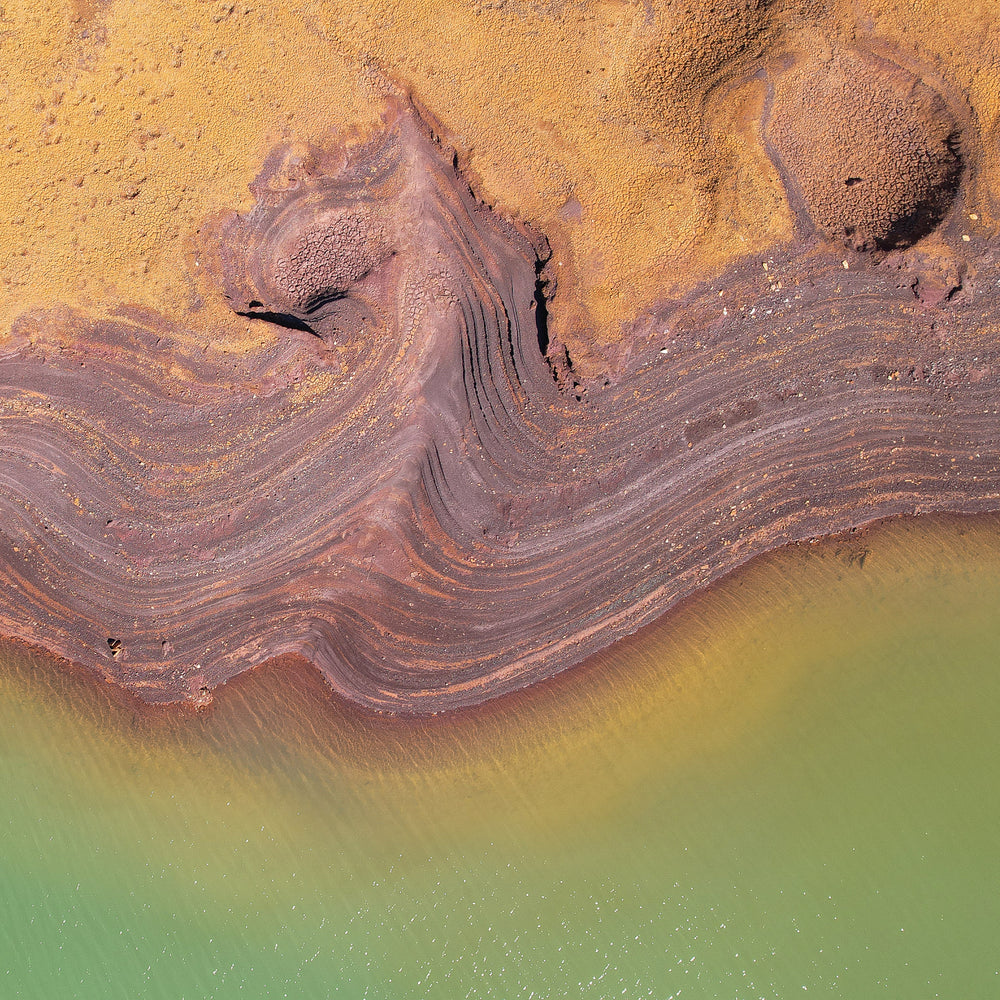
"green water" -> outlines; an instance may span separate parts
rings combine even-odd
[[[994,522],[882,529],[867,541],[866,557],[830,546],[772,557],[571,678],[471,716],[404,726],[317,704],[313,695],[247,688],[203,715],[176,714],[152,721],[102,690],[10,650],[0,676],[0,997],[699,998],[992,998],[1000,994],[1000,795],[1000,618],[1000,534]]]

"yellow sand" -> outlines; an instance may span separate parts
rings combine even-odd
[[[126,303],[154,311],[227,348],[270,335],[264,324],[232,320],[213,282],[199,279],[199,231],[208,218],[226,209],[250,207],[247,188],[272,144],[290,138],[320,142],[339,129],[373,127],[386,85],[408,89],[438,120],[487,201],[538,226],[552,241],[560,287],[552,318],[582,364],[603,364],[621,325],[657,297],[721,269],[733,256],[787,239],[791,222],[782,187],[761,146],[758,121],[766,85],[754,70],[792,50],[824,51],[855,38],[877,37],[966,94],[984,140],[968,225],[994,227],[991,205],[999,185],[1000,91],[990,41],[1000,8],[994,0],[769,4],[756,0],[683,0],[673,3],[615,0],[443,0],[233,3],[228,0],[46,3],[18,0],[0,10],[2,120],[0,160],[5,196],[0,204],[0,326],[4,331],[25,310],[62,303],[104,314]]]

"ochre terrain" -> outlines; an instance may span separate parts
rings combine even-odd
[[[622,327],[645,307],[720,271],[738,255],[763,251],[791,236],[794,220],[780,179],[765,153],[760,124],[769,83],[792,58],[826,64],[838,50],[871,41],[957,96],[974,124],[976,171],[967,206],[970,230],[989,235],[995,228],[1000,104],[994,0],[952,2],[768,3],[763,0],[663,3],[652,0],[468,0],[254,3],[219,0],[120,3],[74,2],[5,4],[1,17],[4,138],[0,142],[0,164],[7,196],[0,207],[0,325],[5,330],[24,310],[61,303],[105,315],[121,304],[141,306],[182,325],[197,340],[233,348],[273,336],[263,322],[234,322],[215,285],[199,279],[200,232],[210,215],[252,204],[247,188],[268,152],[280,140],[324,144],[333,135],[376,127],[386,87],[402,88],[433,113],[483,199],[546,234],[553,248],[552,272],[559,280],[550,322],[583,371],[614,367]]]
[[[42,93],[11,81],[7,178],[25,188],[8,199],[7,341],[0,358],[0,632],[97,669],[151,701],[210,700],[212,688],[252,666],[289,654],[307,657],[340,693],[382,711],[432,712],[475,704],[577,664],[752,558],[781,545],[907,513],[1000,511],[1000,247],[995,234],[996,132],[988,43],[967,6],[963,56],[934,50],[934,34],[871,12],[759,3],[684,10],[625,4],[478,4],[428,15],[376,6],[354,14],[306,7],[297,15],[224,3],[190,13],[104,6],[27,15],[49,60],[8,60],[7,74],[51,80]]]
[[[415,106],[398,96],[383,104],[384,127],[364,141],[319,150],[297,142],[276,148],[253,187],[256,207],[215,227],[217,259],[204,263],[234,312],[275,328],[276,344],[227,354],[192,348],[171,324],[140,312],[111,321],[60,309],[17,321],[13,346],[0,360],[0,631],[93,667],[151,701],[207,700],[214,686],[285,653],[306,656],[340,693],[381,711],[433,712],[475,704],[576,665],[751,558],[784,544],[911,512],[1000,510],[1000,302],[991,292],[1000,280],[998,247],[959,231],[957,177],[928,154],[927,129],[912,127],[915,162],[862,171],[838,203],[871,230],[863,248],[838,228],[796,241],[780,253],[743,259],[676,302],[657,306],[628,327],[625,358],[612,377],[586,380],[548,340],[544,237],[482,205]],[[830,203],[805,184],[795,212],[804,219]],[[897,190],[875,215],[855,187]],[[793,105],[775,118],[786,139],[803,128]],[[815,162],[789,139],[799,167]],[[932,254],[920,248],[928,230],[936,236]]]

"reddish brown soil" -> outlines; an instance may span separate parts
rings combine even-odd
[[[214,685],[276,655],[299,654],[314,663],[338,691],[370,707],[399,712],[433,712],[477,703],[576,664],[754,556],[785,543],[908,512],[1000,510],[1000,253],[991,241],[963,231],[964,208],[974,164],[933,175],[938,227],[909,249],[845,250],[839,229],[802,232],[780,252],[746,257],[678,299],[658,304],[627,325],[618,369],[596,378],[575,368],[571,346],[547,325],[561,295],[544,237],[480,203],[427,122],[403,98],[389,98],[382,130],[335,145],[281,147],[254,186],[256,208],[213,227],[219,259],[202,258],[234,309],[274,328],[268,346],[228,356],[193,347],[181,328],[146,313],[99,320],[66,309],[23,318],[0,368],[4,406],[0,416],[0,631],[99,669],[149,701],[204,700]]]

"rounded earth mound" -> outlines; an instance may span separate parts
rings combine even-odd
[[[855,250],[887,250],[910,245],[939,225],[959,185],[962,168],[959,127],[942,96],[903,68],[875,57],[852,53],[836,55],[831,62],[808,61],[783,74],[776,82],[767,127],[768,141],[793,190],[816,227],[830,239],[842,241]]]

